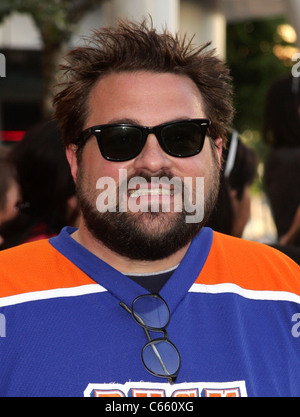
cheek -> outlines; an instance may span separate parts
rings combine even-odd
[[[216,175],[216,174],[220,167],[219,162],[219,154],[216,150],[216,148],[212,148],[211,144],[207,140],[200,154],[194,156],[194,157],[183,159],[185,165],[181,165],[183,171],[187,173],[186,177],[187,176],[194,177],[204,177],[205,181],[209,181],[212,176]]]
[[[132,163],[131,161],[127,161],[123,163],[119,162],[111,162],[103,158],[99,150],[96,140],[95,143],[92,142],[87,144],[82,156],[81,169],[83,175],[90,184],[92,186],[97,183],[99,178],[107,177],[114,180],[117,185],[119,182],[120,174],[120,170],[125,170],[128,176],[132,169],[131,167]]]

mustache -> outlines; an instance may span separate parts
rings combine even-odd
[[[119,177],[120,181],[118,185],[119,196],[123,195],[127,195],[128,189],[138,189],[143,184],[147,183],[154,187],[158,185],[166,187],[170,187],[171,190],[176,191],[176,190],[181,192],[183,198],[183,193],[185,186],[184,181],[179,177],[174,175],[168,170],[163,169],[155,173],[155,175],[148,172],[143,171],[139,171],[132,174],[128,177],[126,172],[126,177],[123,179]]]
[[[175,177],[172,173],[168,170],[163,169],[155,173],[155,175],[148,173],[150,172],[139,171],[127,178],[127,186],[131,179],[136,178],[136,177],[145,179],[148,183],[151,183],[152,179],[156,178],[157,179],[168,178],[166,179],[170,180]]]

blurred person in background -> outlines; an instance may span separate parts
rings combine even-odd
[[[278,235],[278,242],[274,246],[287,254],[300,264],[300,223],[299,219],[300,195],[300,78],[292,77],[281,79],[272,84],[267,95],[264,121],[263,138],[270,147],[270,152],[265,165],[265,183],[266,193],[269,199],[272,212]]]
[[[218,199],[214,210],[207,225],[216,231],[241,238],[243,234],[246,225],[250,217],[251,207],[251,203],[250,188],[256,176],[258,160],[254,151],[243,143],[240,138],[237,131],[233,130],[228,133],[228,146],[223,152],[223,170],[221,174],[221,185],[219,190]]]
[[[8,162],[7,157],[9,152],[9,148],[1,144],[0,151],[0,226],[6,222],[11,220],[17,216],[19,212],[18,208],[18,204],[21,197],[20,192],[20,188],[17,181],[16,177],[16,173],[14,167]],[[2,245],[4,240],[0,233],[0,245]]]
[[[20,214],[12,220],[4,223],[0,229],[0,233],[5,240],[0,247],[4,249],[26,242],[55,236],[65,224],[75,225],[78,214],[77,199],[75,195],[75,186],[65,154],[62,142],[60,130],[55,121],[43,121],[27,131],[23,139],[12,148],[8,157],[11,164],[15,166],[17,178],[22,193],[22,202],[19,206]]]

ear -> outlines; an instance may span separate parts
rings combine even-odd
[[[217,151],[217,156],[220,167],[221,166],[222,158],[222,148],[223,150],[222,145],[223,141],[222,138],[217,138],[214,140]]]
[[[71,169],[71,173],[75,183],[76,183],[77,173],[78,166],[77,161],[77,157],[76,152],[77,148],[76,145],[72,144],[66,148],[66,156],[69,163]]]
[[[237,195],[237,191],[233,189],[230,189],[229,192],[231,199],[235,201],[238,200]]]

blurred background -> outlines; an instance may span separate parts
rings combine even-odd
[[[227,61],[232,73],[234,86],[236,114],[234,125],[245,144],[254,149],[259,158],[258,176],[251,188],[251,217],[244,232],[244,237],[252,240],[271,242],[276,239],[276,232],[269,205],[264,189],[264,163],[270,151],[268,145],[262,138],[264,110],[267,92],[274,81],[286,76],[290,76],[295,56],[300,50],[300,0],[79,0],[0,0],[0,52],[2,56],[2,74],[0,71],[0,141],[7,146],[11,146],[22,139],[25,132],[36,123],[51,116],[51,98],[58,75],[57,66],[66,52],[71,48],[82,43],[82,37],[90,34],[96,27],[114,24],[118,18],[127,17],[140,20],[150,14],[156,26],[160,28],[166,25],[172,32],[181,31],[187,33],[189,37],[195,35],[193,41],[196,46],[210,40],[221,58]]]

